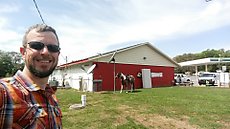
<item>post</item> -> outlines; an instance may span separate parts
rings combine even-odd
[[[195,85],[200,85],[198,83],[198,67],[199,66],[195,65],[196,76],[195,77],[196,81],[193,83],[197,82]]]
[[[115,65],[115,59],[114,62],[114,69],[113,67],[114,71],[114,94],[116,90],[116,80],[115,78],[116,74],[115,76],[116,72]]]
[[[114,75],[113,74],[114,81],[114,85],[113,83],[114,87],[114,94],[116,89],[115,88],[116,84],[115,81],[115,75],[116,77],[115,73],[116,75],[115,62],[115,55],[117,51],[115,51],[111,57],[109,61],[109,63],[113,61],[114,65],[113,69]]]
[[[86,95],[81,95],[82,106],[85,107],[86,105]]]

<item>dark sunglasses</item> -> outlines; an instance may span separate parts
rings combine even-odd
[[[47,46],[48,51],[51,52],[56,53],[54,52],[59,52],[60,51],[60,47],[57,45],[48,44],[46,45],[44,43],[37,41],[33,41],[28,43],[30,48],[37,50],[41,50],[46,46]]]

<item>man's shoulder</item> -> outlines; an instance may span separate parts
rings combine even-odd
[[[3,81],[5,81],[6,82],[11,80],[13,78],[11,77],[4,77],[6,78],[1,78],[0,80]]]
[[[4,78],[0,79],[0,88],[2,88],[6,87],[6,85],[10,83],[10,79],[11,81],[12,77],[6,77],[8,78]]]
[[[12,77],[4,77],[6,78],[1,78],[0,81],[1,82],[9,83],[10,81],[11,79],[12,81]]]

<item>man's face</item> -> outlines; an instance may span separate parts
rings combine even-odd
[[[30,73],[40,78],[48,77],[53,71],[57,65],[58,61],[58,57],[60,52],[54,52],[50,51],[46,45],[58,45],[58,41],[54,33],[50,32],[36,32],[35,30],[31,30],[27,36],[27,44],[25,49],[24,47],[24,51],[22,54],[25,61],[26,68],[28,69]],[[40,42],[44,44],[44,48],[40,49],[37,50],[36,45],[39,45],[37,44],[32,44],[32,42]],[[36,46],[35,47],[35,48],[32,47]]]

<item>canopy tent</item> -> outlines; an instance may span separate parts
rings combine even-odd
[[[210,64],[217,64],[226,63],[230,63],[230,58],[202,58],[204,59],[200,59],[188,61],[184,62],[178,63],[181,67],[186,66],[195,66],[196,72],[197,74],[198,72],[198,71],[197,67],[203,65],[205,65],[205,70],[207,73],[208,69],[207,71],[207,66]]]

